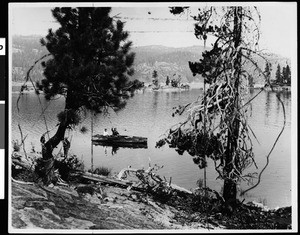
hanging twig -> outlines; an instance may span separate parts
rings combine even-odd
[[[52,55],[50,54],[50,53],[43,56],[34,62],[34,63],[29,69],[26,74],[25,81],[23,85],[24,87],[26,83],[30,80],[36,92],[37,90],[32,80],[31,81],[30,73],[31,71],[38,62],[42,60],[48,56]],[[17,109],[19,113],[19,108],[18,104],[22,93],[21,89],[19,95],[19,96],[17,100]]]
[[[28,160],[28,159],[25,147],[25,140],[27,136],[27,134],[24,139],[20,124],[18,124],[18,126],[21,136],[21,143],[23,147],[24,155],[25,153],[26,160]]]
[[[45,58],[51,55],[50,53],[48,54],[47,54],[43,56],[34,62],[34,63],[29,69],[27,72],[26,77],[24,84],[24,85],[30,80],[36,93],[38,92],[38,91],[35,85],[30,76],[30,73],[36,64]],[[43,117],[45,124],[48,135],[48,139],[50,139],[48,128],[45,116],[44,114]],[[20,111],[19,108],[19,101],[21,96],[21,92],[20,90],[19,96],[17,100],[17,108],[18,112]],[[39,103],[42,109],[42,113],[44,113],[44,110],[43,110],[41,101],[39,95],[38,97]]]
[[[284,118],[284,122],[282,128],[275,141],[271,149],[266,158],[267,160],[267,161],[264,167],[259,174],[257,183],[253,186],[249,188],[242,192],[241,191],[241,195],[243,195],[247,192],[253,189],[258,186],[261,180],[261,178],[262,174],[268,165],[269,164],[269,160],[270,156],[278,141],[285,128],[286,122],[286,116],[284,104],[282,100],[280,98],[278,93],[276,96],[277,98],[280,102],[282,106]]]

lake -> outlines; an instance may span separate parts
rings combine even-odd
[[[102,166],[112,168],[112,172],[118,172],[122,169],[129,166],[133,168],[147,168],[149,164],[163,166],[158,172],[159,175],[164,176],[168,179],[172,176],[172,182],[188,189],[197,187],[196,183],[198,179],[203,179],[203,172],[193,162],[191,156],[186,153],[179,155],[175,150],[165,146],[158,149],[154,147],[156,143],[169,128],[185,118],[183,117],[172,117],[172,108],[195,100],[203,91],[196,89],[186,91],[176,92],[146,92],[137,94],[129,100],[126,107],[118,113],[111,112],[108,116],[100,115],[94,118],[94,133],[102,134],[105,128],[116,127],[121,134],[143,136],[148,138],[148,149],[138,149],[120,148],[113,152],[111,147],[93,146],[93,167]],[[246,201],[254,200],[263,203],[271,208],[291,205],[291,91],[280,91],[279,93],[285,105],[287,120],[285,129],[271,155],[269,165],[262,176],[262,182],[254,189],[248,192],[245,196]],[[45,122],[43,118],[41,105],[46,108],[44,112],[51,135],[56,131],[57,113],[64,109],[64,98],[59,98],[48,103],[40,94],[40,103],[37,95],[33,93],[23,94],[19,102],[20,112],[17,111],[16,104],[18,93],[12,93],[12,100],[11,140],[21,139],[18,124],[20,124],[24,136],[28,134],[25,143],[26,148],[29,152],[33,145],[36,151],[41,151],[39,140],[42,134],[46,131]],[[281,106],[276,97],[276,93],[271,91],[264,91],[252,102],[252,115],[248,120],[259,141],[253,140],[255,158],[259,169],[251,168],[250,170],[258,172],[262,169],[266,162],[266,157],[282,127],[283,121],[283,112]],[[84,161],[86,170],[91,168],[91,118],[88,114],[84,121],[73,131],[67,131],[67,135],[72,139],[70,152],[77,155],[79,159]],[[224,182],[216,179],[217,175],[212,162],[208,162],[207,175],[207,186],[220,191]],[[89,131],[85,134],[78,132],[82,126],[86,126]],[[256,95],[257,90],[253,90],[249,93],[249,97]],[[239,188],[244,189],[250,187],[243,183]],[[55,151],[58,152],[61,148],[60,144]]]

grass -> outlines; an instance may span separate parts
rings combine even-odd
[[[20,143],[19,145],[17,140],[13,140],[12,143],[14,152],[19,152],[20,150]]]
[[[93,173],[90,169],[89,172],[91,173],[99,175],[107,176],[111,175],[112,171],[112,168],[104,167],[105,166],[101,166],[96,168],[93,170]]]

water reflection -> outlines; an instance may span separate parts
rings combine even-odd
[[[166,92],[166,103],[167,107],[169,107],[170,99],[170,93],[168,92]]]
[[[270,116],[271,100],[271,91],[267,91],[266,94],[266,104],[265,102],[266,108],[265,123],[266,125],[268,122],[269,116]]]
[[[111,150],[111,156],[116,155],[118,150],[120,149],[120,147],[114,146],[103,146],[104,150],[105,157],[106,156],[108,156],[108,151]],[[99,144],[98,146],[100,146]]]
[[[178,100],[178,97],[180,93],[178,92],[171,92],[171,99],[174,101]]]
[[[114,155],[115,155],[120,148],[116,146],[112,146],[111,154]]]
[[[276,117],[276,121],[278,121],[278,116],[282,108],[282,105],[279,99],[280,97],[280,99],[282,99],[281,94],[281,92],[277,92],[277,94],[275,94],[279,97],[278,99],[276,96],[276,114],[277,114]]]
[[[287,91],[280,91],[279,94],[279,96],[283,102],[285,106],[289,107],[290,106],[291,96],[291,92]]]
[[[153,103],[152,107],[155,112],[156,112],[158,103],[158,100],[159,92],[153,92]]]
[[[253,88],[249,88],[249,92],[251,96],[254,95],[255,91],[255,89]]]
[[[284,116],[284,114],[283,107],[285,111],[285,115],[291,111],[290,109],[291,101],[291,92],[287,91],[278,91],[276,95],[281,99],[279,100],[276,96],[276,122],[281,122]]]

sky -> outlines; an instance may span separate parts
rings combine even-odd
[[[196,45],[203,45],[203,41],[196,39],[193,33],[193,26],[194,22],[186,13],[180,16],[173,16],[168,9],[169,3],[137,3],[133,4],[125,3],[81,3],[83,5],[66,3],[58,5],[58,3],[50,3],[38,4],[28,3],[24,4],[10,3],[9,22],[9,35],[38,35],[45,36],[49,28],[57,29],[59,25],[54,20],[49,9],[56,6],[111,6],[112,10],[111,15],[118,16],[121,20],[126,22],[125,27],[130,33],[130,38],[133,42],[133,46],[160,45],[174,47],[184,47]],[[260,48],[289,58],[297,46],[297,7],[296,3],[274,2],[253,2],[252,4],[258,6],[261,16],[261,28]],[[184,5],[196,7],[200,7],[219,4],[220,5],[226,5],[226,2],[222,3],[194,3],[184,3]],[[235,4],[240,5],[245,4],[236,2]],[[207,45],[211,44],[208,40]]]

